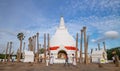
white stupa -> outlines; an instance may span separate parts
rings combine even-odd
[[[55,33],[55,35],[51,38],[50,43],[50,54],[51,52],[54,56],[54,63],[63,63],[64,61],[65,55],[68,55],[69,59],[69,62],[71,62],[71,58],[70,58],[73,53],[75,55],[76,48],[75,45],[75,41],[73,37],[69,34],[66,27],[65,26],[63,17],[61,17],[60,22],[60,24]]]

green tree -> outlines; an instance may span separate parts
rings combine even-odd
[[[114,56],[113,52],[117,52],[115,53],[120,57],[120,47],[114,47],[116,48],[107,49],[107,54],[108,60],[112,60],[113,54]],[[120,59],[120,58],[119,58],[119,59]]]
[[[45,50],[43,49],[45,48],[41,48],[39,51],[40,54],[43,54]]]
[[[19,34],[18,32],[17,38],[19,39],[20,43],[20,48],[19,48],[20,50],[18,58],[17,62],[18,61],[19,62],[21,58],[22,45],[22,41],[23,41],[25,37],[23,33],[21,31]]]
[[[0,59],[4,59],[5,55],[6,54],[0,54]]]

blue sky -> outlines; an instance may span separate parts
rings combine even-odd
[[[0,0],[0,49],[3,50],[6,48],[6,45],[8,41],[12,41],[13,43],[13,50],[16,50],[19,46],[19,41],[16,36],[18,32],[23,32],[25,35],[26,36],[24,42],[28,42],[28,37],[32,36],[38,32],[40,33],[40,43],[43,43],[43,34],[46,33],[50,33],[51,37],[55,32],[55,31],[59,24],[60,20],[60,16],[63,16],[65,21],[65,24],[68,29],[69,32],[74,38],[77,32],[79,33],[83,26],[87,26],[87,35],[91,36],[90,37],[89,42],[89,49],[98,47],[97,46],[98,41],[99,42],[102,49],[102,42],[105,41],[106,43],[107,48],[112,48],[118,46],[120,46],[120,27],[119,29],[120,23],[120,0]],[[28,44],[25,46],[27,47]]]

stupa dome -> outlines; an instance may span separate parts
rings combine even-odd
[[[64,19],[65,18],[61,17],[60,22],[60,24],[55,33],[51,39],[50,41],[50,45],[51,49],[53,47],[59,48],[57,47],[63,46],[68,48],[69,50],[69,47],[74,48],[75,46],[75,42],[74,38],[70,35],[66,27],[65,28]]]

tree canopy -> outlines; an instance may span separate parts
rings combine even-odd
[[[19,34],[18,32],[17,38],[20,40],[24,40],[25,37],[23,33],[21,31]]]
[[[113,55],[114,56],[113,52],[115,52],[115,55],[116,53],[119,57],[120,60],[120,47],[114,47],[116,48],[107,49],[107,54],[108,60],[112,60]]]
[[[39,51],[40,54],[43,54],[45,50],[43,49],[45,48],[41,48]]]

